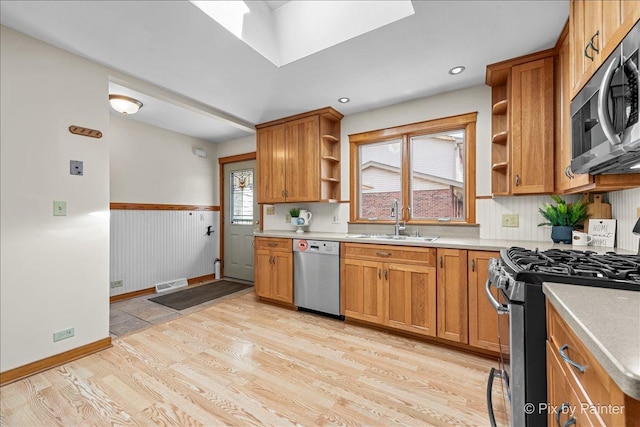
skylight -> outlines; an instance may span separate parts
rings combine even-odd
[[[411,0],[377,0],[373,1],[321,0],[290,1],[273,10],[263,1],[207,1],[189,0],[197,7],[229,31],[278,67],[288,64],[405,18],[415,14]]]
[[[244,1],[208,1],[190,0],[193,4],[214,20],[224,27],[230,32],[240,39],[242,38],[244,15],[251,12]]]

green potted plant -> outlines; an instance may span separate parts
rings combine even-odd
[[[292,219],[294,218],[298,218],[300,213],[300,209],[296,207],[294,207],[289,210],[289,214]],[[292,220],[291,223],[293,224],[297,224],[297,221]]]
[[[548,225],[552,226],[551,237],[554,243],[565,243],[570,244],[572,240],[572,232],[576,226],[588,218],[587,209],[587,202],[580,200],[571,205],[569,205],[557,195],[549,196],[556,202],[556,206],[546,202],[538,211],[546,221],[539,224],[539,226]]]

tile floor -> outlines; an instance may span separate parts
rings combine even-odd
[[[182,310],[175,310],[149,300],[159,294],[149,294],[134,298],[113,303],[110,306],[110,324],[109,331],[112,339],[144,329],[156,324],[162,323],[200,310],[238,296],[254,292],[253,287],[192,307]],[[246,282],[234,279],[229,279],[244,283],[252,284],[252,282]],[[181,288],[169,292],[178,292],[187,288]],[[189,286],[201,286],[201,284]],[[201,283],[206,284],[211,282]]]

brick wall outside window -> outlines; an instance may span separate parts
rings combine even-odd
[[[412,192],[414,196],[413,205],[413,218],[463,218],[463,204],[453,196],[451,189],[441,189],[439,190],[424,190]],[[400,199],[400,192],[379,192],[377,193],[364,193],[362,196],[362,218],[389,218],[393,199]]]

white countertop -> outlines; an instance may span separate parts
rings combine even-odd
[[[553,283],[544,283],[543,290],[548,300],[577,335],[622,391],[635,399],[640,400],[640,292]]]
[[[487,239],[463,237],[440,237],[432,242],[426,242],[410,240],[398,240],[367,238],[355,238],[345,233],[307,232],[301,233],[285,230],[266,230],[254,232],[254,236],[322,240],[346,242],[383,244],[424,247],[436,247],[491,251],[496,251],[512,247],[519,247],[544,250],[553,248],[560,249],[568,249],[587,250],[602,253],[610,251],[629,254],[634,253],[627,250],[607,247],[581,246],[575,246],[563,244],[554,244],[551,240],[545,241],[529,241],[494,239]]]

